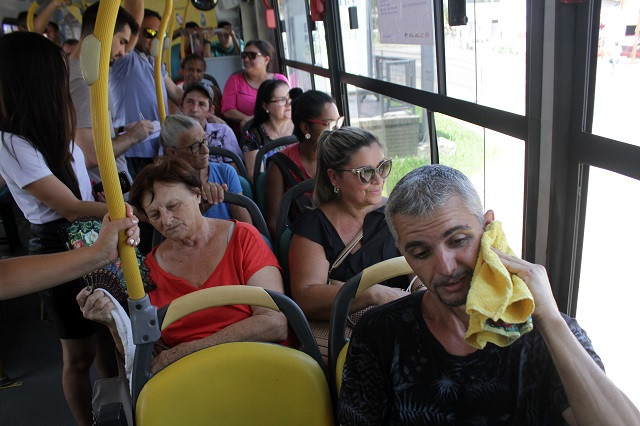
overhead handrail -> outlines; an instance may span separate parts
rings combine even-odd
[[[38,7],[39,7],[38,3],[34,1],[31,5],[28,10],[26,21],[28,31],[33,32],[34,32],[34,24],[35,12]]]

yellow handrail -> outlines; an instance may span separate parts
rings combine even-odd
[[[166,0],[163,15],[158,33],[152,42],[151,51],[154,58],[154,77],[156,92],[156,96],[158,104],[158,110],[159,120],[162,125],[166,116],[166,107],[164,101],[164,92],[162,86],[162,78],[163,78],[161,70],[162,60],[162,49],[168,22],[171,17],[171,13],[173,5],[173,0]]]
[[[169,39],[169,46],[164,53],[164,61],[167,67],[167,71],[170,78],[172,78],[172,54],[173,34],[175,26],[175,5],[172,6],[171,13],[169,23],[169,28],[167,32]]]
[[[34,22],[35,12],[36,10],[39,6],[37,2],[33,2],[35,3],[32,3],[28,10],[27,18],[26,25],[27,23],[27,28],[30,32],[34,32]]]
[[[90,87],[90,95],[92,130],[100,173],[102,178],[110,217],[115,220],[126,216],[125,206],[118,178],[110,131],[111,124],[108,109],[108,80],[110,56],[116,17],[120,4],[120,0],[102,0],[99,6],[94,33],[88,36],[83,40],[80,58],[84,79]],[[145,294],[134,248],[125,243],[126,236],[122,231],[119,236],[118,249],[130,300],[138,300],[143,298]]]

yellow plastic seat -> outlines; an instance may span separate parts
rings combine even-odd
[[[400,275],[408,275],[413,273],[404,257],[400,256],[380,262],[365,269],[360,273],[349,279],[341,288],[336,296],[332,309],[330,324],[329,342],[328,346],[330,371],[329,375],[335,398],[339,396],[345,359],[348,349],[348,340],[345,336],[346,323],[351,303],[356,296],[375,284]]]
[[[177,299],[158,313],[162,329],[190,313],[211,307],[238,304],[267,307],[284,313],[300,342],[301,350],[276,344],[260,342],[242,342],[226,343],[201,350],[176,361],[151,378],[148,373],[152,345],[138,345],[134,367],[133,387],[136,423],[141,425],[212,424],[235,425],[277,424],[332,425],[334,421],[330,391],[322,364],[322,359],[308,324],[300,308],[290,299],[282,294],[250,286],[223,286],[195,292]]]

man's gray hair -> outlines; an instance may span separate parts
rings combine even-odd
[[[176,114],[174,115],[167,116],[162,126],[159,139],[164,151],[165,151],[169,148],[175,148],[178,140],[183,133],[195,127],[202,127],[194,118],[184,115]]]
[[[482,206],[479,196],[469,179],[461,172],[450,167],[438,164],[434,164],[420,167],[410,172],[399,181],[389,196],[385,211],[386,219],[390,230],[396,241],[398,241],[398,234],[392,219],[394,215],[400,214],[412,217],[427,217],[436,211],[446,203],[449,198],[456,196],[460,197],[468,212],[476,216],[484,228],[484,218]]]

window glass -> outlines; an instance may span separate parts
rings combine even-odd
[[[378,9],[379,0],[341,0],[339,11],[346,71],[350,73],[366,76],[398,84],[409,87],[423,89],[431,92],[435,92],[435,48],[432,43],[423,45],[415,44],[397,44],[381,43],[380,24]],[[349,15],[349,8],[357,12],[357,28],[351,30]],[[433,28],[429,28],[430,33],[433,34]]]
[[[285,58],[311,64],[311,47],[309,38],[307,14],[305,4],[305,0],[289,0],[280,4],[280,14],[284,21],[283,43],[285,47]]]
[[[596,80],[594,114],[592,129],[592,133],[636,145],[640,145],[635,126],[638,118],[638,99],[640,99],[640,86],[637,81],[640,76],[640,47],[638,42],[640,38],[640,0],[617,2],[603,2],[601,7]]]
[[[312,23],[316,25],[312,32],[314,54],[315,56],[315,65],[322,66],[320,67],[328,68],[328,58],[326,46],[326,40],[324,22],[321,21]]]
[[[312,89],[311,75],[308,73],[299,69],[287,67],[288,77],[290,84],[290,88],[298,87],[304,90],[304,91]]]
[[[331,90],[330,80],[327,78],[318,75],[314,75],[315,86],[316,90],[322,91],[330,95],[332,95]]]
[[[519,140],[436,112],[435,117],[438,142],[439,162],[461,171],[471,180],[479,195],[485,210],[493,209],[497,220],[501,221],[509,244],[515,254],[520,255],[522,250],[522,236],[524,181],[524,141]]]
[[[394,159],[392,170],[385,186],[385,197],[389,194],[399,179],[408,172],[422,165],[430,163],[430,151],[425,129],[427,129],[427,117],[423,109],[416,106],[348,85],[348,94],[351,125],[365,129],[377,136],[386,146],[387,156]]]
[[[445,61],[447,88],[447,95],[453,97],[520,114],[525,114],[526,42],[526,1],[468,1],[466,5],[467,25],[449,27],[447,2],[444,2],[445,12]]]
[[[640,208],[640,197],[630,195],[640,193],[640,182],[622,175],[591,166],[589,174],[587,204],[576,317],[591,339],[606,368],[607,375],[631,400],[636,406],[640,406],[640,388],[637,381],[640,376],[640,366],[637,362],[637,344],[627,325],[635,323],[635,314],[640,296],[640,277],[634,272],[640,253],[637,242],[640,238],[640,228],[636,225]],[[611,224],[623,225],[623,230],[615,232]]]

